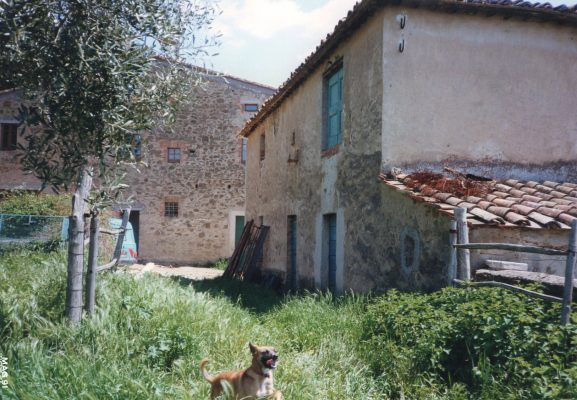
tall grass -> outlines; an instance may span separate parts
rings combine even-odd
[[[355,348],[361,334],[362,298],[350,297],[335,303],[330,296],[315,295],[283,299],[259,287],[221,279],[210,283],[195,283],[149,275],[139,278],[120,273],[99,275],[97,313],[77,328],[69,327],[63,319],[65,274],[64,259],[60,254],[44,255],[21,253],[0,258],[0,353],[8,357],[9,387],[1,392],[3,399],[209,399],[209,385],[200,376],[197,363],[205,356],[211,360],[207,368],[212,372],[246,367],[250,364],[249,342],[276,346],[282,356],[274,380],[287,399],[379,399],[378,385],[364,363],[355,355]]]
[[[97,313],[76,328],[70,327],[62,317],[64,307],[65,259],[60,253],[41,255],[29,251],[0,256],[0,354],[8,358],[9,386],[0,390],[1,399],[209,399],[209,385],[201,378],[198,368],[199,359],[209,357],[209,372],[246,368],[250,362],[248,342],[275,346],[280,352],[280,363],[275,375],[275,383],[287,400],[398,399],[555,398],[555,385],[572,394],[569,380],[577,378],[577,365],[572,355],[558,360],[559,369],[550,363],[539,364],[540,357],[546,357],[548,349],[557,349],[558,331],[548,321],[548,309],[524,315],[523,298],[475,295],[469,299],[462,292],[448,291],[433,295],[391,294],[380,299],[350,294],[336,300],[328,294],[311,293],[301,296],[281,297],[260,287],[221,278],[213,281],[193,282],[150,275],[139,277],[122,273],[105,273],[98,276]],[[499,322],[508,308],[516,317],[515,340],[521,341],[525,322],[529,318],[531,344],[537,353],[530,367],[536,387],[543,384],[543,394],[529,398],[520,386],[526,381],[513,379],[509,386],[506,377],[517,378],[515,361],[502,354],[511,364],[506,364],[499,358],[477,357],[468,374],[474,372],[474,384],[459,378],[459,373],[447,374],[450,359],[442,354],[458,355],[461,333],[505,340],[511,336],[497,324],[483,321],[492,316],[482,308],[486,297],[489,304],[498,305],[504,300],[514,303],[497,308]],[[453,318],[452,308],[459,308],[464,318]],[[545,330],[541,347],[537,339],[542,325]],[[553,387],[538,379],[555,378]],[[483,343],[474,337],[468,343]],[[538,322],[540,312],[546,322]],[[539,368],[554,368],[540,373]],[[516,350],[515,356],[526,354]]]

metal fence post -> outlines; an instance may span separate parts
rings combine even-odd
[[[576,261],[577,243],[577,220],[572,220],[571,231],[569,238],[568,249],[565,274],[565,280],[561,318],[561,324],[564,325],[568,324],[570,320],[571,309],[573,293],[573,278]]]
[[[456,223],[457,223],[458,241],[459,244],[469,244],[469,233],[466,218],[466,214],[467,210],[464,208],[456,208],[454,211]],[[468,282],[471,278],[470,271],[470,250],[465,248],[459,248],[457,252],[457,257],[459,273],[459,278]]]
[[[450,255],[448,271],[448,285],[454,285],[454,281],[457,277],[457,248],[453,245],[457,244],[457,223],[456,219],[452,219],[450,225]]]

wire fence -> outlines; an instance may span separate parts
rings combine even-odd
[[[34,243],[43,243],[57,241],[66,241],[68,236],[68,217],[58,216],[17,215],[11,214],[0,214],[0,248],[3,248]]]

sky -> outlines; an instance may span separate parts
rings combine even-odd
[[[346,16],[348,10],[352,9],[357,0],[218,0],[217,5],[221,12],[212,25],[212,32],[219,32],[221,45],[213,51],[219,54],[205,59],[205,66],[220,72],[253,81],[277,87],[287,80],[290,75],[316,47],[327,34],[332,32],[338,21]],[[548,0],[554,6],[561,4],[573,4],[575,1]]]

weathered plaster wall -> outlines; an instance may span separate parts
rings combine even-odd
[[[505,19],[497,16],[451,14],[408,8],[388,8],[383,19],[383,129],[382,145],[384,170],[395,167],[430,168],[435,165],[461,160],[460,167],[476,173],[525,179],[577,180],[577,112],[577,97],[574,89],[577,85],[577,32],[575,28],[540,22],[523,21],[518,18]],[[398,20],[399,15],[406,15],[406,26],[401,30]],[[400,53],[397,46],[404,39],[404,51]]]
[[[147,167],[141,168],[141,173],[131,172],[128,180],[140,213],[140,236],[139,259],[174,264],[206,264],[231,255],[234,247],[234,216],[244,214],[244,165],[241,161],[241,143],[236,134],[252,114],[243,110],[243,103],[262,103],[273,91],[231,78],[216,78],[212,77],[193,94],[190,102],[179,115],[175,126],[169,131],[147,135],[148,144]],[[177,201],[179,205],[179,217],[173,218],[164,216],[164,201]],[[167,163],[167,150],[170,146],[181,149],[181,163]]]
[[[326,263],[323,248],[323,215],[337,214],[337,292],[351,287],[346,277],[355,273],[348,261],[360,250],[350,245],[352,236],[357,235],[366,221],[376,217],[367,210],[363,201],[352,200],[374,184],[378,174],[381,157],[380,153],[382,56],[382,25],[379,18],[372,20],[360,29],[362,33],[343,43],[326,62],[301,86],[249,137],[247,173],[247,219],[256,219],[263,215],[264,224],[271,226],[264,256],[264,268],[283,277],[287,268],[287,215],[297,215],[297,264],[300,288],[327,287]],[[331,156],[322,156],[322,126],[323,72],[342,56],[344,77],[343,88],[343,140],[337,152]],[[260,162],[260,135],[266,134],[266,157]],[[288,161],[298,153],[298,162]],[[372,238],[373,244],[377,246],[378,238]],[[293,132],[296,141],[292,145]]]
[[[18,156],[19,152],[15,150],[4,151],[0,151],[0,190],[5,189],[23,189],[38,190],[42,187],[40,181],[30,174],[25,174],[19,161]],[[10,91],[0,94],[0,123],[13,123],[17,122],[18,109],[21,103],[21,98],[19,92],[15,91]],[[26,144],[19,131],[18,136],[18,143]]]
[[[508,243],[542,247],[548,247],[561,250],[567,250],[569,238],[569,230],[551,229],[541,229],[537,230],[517,228],[519,229],[501,229],[493,227],[487,227],[483,228],[470,229],[470,242],[475,243]],[[510,261],[524,263],[528,263],[529,271],[536,272],[543,272],[556,275],[564,276],[565,270],[566,257],[525,253],[520,253],[496,250],[479,251],[471,250],[471,265],[472,269],[477,269],[482,268],[485,260],[493,260]]]

